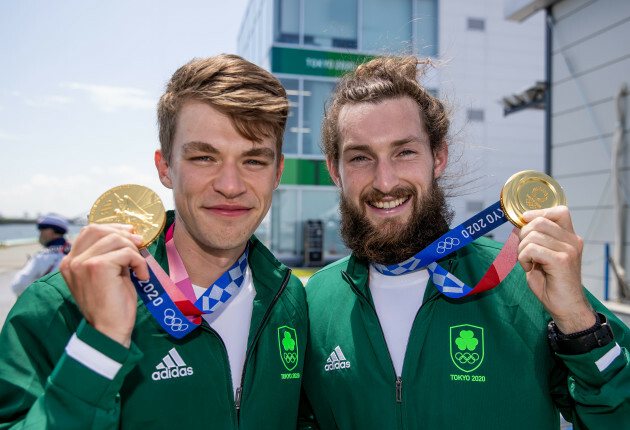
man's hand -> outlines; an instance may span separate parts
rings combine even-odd
[[[569,211],[565,205],[552,208],[527,212],[522,216],[526,224],[521,230],[520,235],[521,241],[518,248],[518,260],[525,271],[529,287],[552,317],[556,325],[562,333],[568,334],[585,330],[593,326],[596,320],[593,310],[582,289],[581,280],[581,265],[583,241],[574,231]]]
[[[92,224],[83,228],[73,244],[71,251],[61,262],[60,271],[81,311],[89,324],[99,331],[129,348],[131,341],[131,334],[135,323],[137,302],[136,292],[130,278],[129,269],[133,269],[140,279],[145,280],[150,277],[146,262],[137,249],[142,243],[142,237],[133,233],[133,227],[119,224]]]

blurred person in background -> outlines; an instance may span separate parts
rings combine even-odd
[[[12,281],[11,286],[13,292],[18,296],[22,294],[27,287],[41,277],[58,269],[63,257],[69,253],[71,249],[71,244],[66,240],[65,236],[68,230],[68,221],[62,217],[54,214],[50,214],[40,218],[37,223],[37,227],[39,231],[39,241],[45,248],[34,255],[21,270],[17,272]]]

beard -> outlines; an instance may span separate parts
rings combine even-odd
[[[427,194],[419,200],[417,189],[410,187],[403,187],[397,188],[386,194],[376,190],[372,190],[362,195],[358,207],[345,197],[342,189],[340,199],[341,227],[340,232],[346,247],[350,249],[354,255],[365,260],[385,265],[393,265],[404,261],[416,254],[448,231],[454,213],[447,207],[445,195],[434,178]],[[386,220],[377,226],[373,225],[366,215],[366,202],[382,200],[386,196],[395,198],[402,198],[411,195],[413,205],[412,214],[406,222],[394,219]]]

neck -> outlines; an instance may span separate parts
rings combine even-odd
[[[192,284],[206,288],[210,286],[234,264],[246,249],[247,242],[233,249],[216,249],[205,246],[193,238],[185,228],[181,222],[175,224],[173,234],[173,238],[175,246],[185,267]]]
[[[65,244],[65,240],[63,236],[58,236],[60,237],[53,238],[48,241],[45,246],[48,247],[60,245],[64,245]]]

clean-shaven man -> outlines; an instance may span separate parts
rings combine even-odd
[[[232,54],[190,61],[174,73],[158,105],[160,148],[154,155],[160,181],[174,192],[175,210],[168,212],[165,231],[148,249],[150,255],[137,252],[143,240],[130,226],[91,224],[81,231],[59,271],[41,279],[22,295],[10,313],[0,336],[0,428],[119,429],[174,429],[178,428],[247,429],[293,429],[296,425],[307,322],[304,290],[299,280],[252,235],[268,211],[283,170],[282,139],[288,113],[286,93],[279,81],[266,71]],[[153,258],[164,278],[168,272],[179,289],[171,296],[153,297],[159,286],[146,266]],[[134,284],[152,300],[147,306],[139,298]],[[180,339],[178,332],[198,326]],[[164,305],[171,300],[179,302],[177,307]]]

